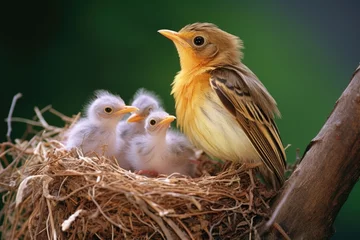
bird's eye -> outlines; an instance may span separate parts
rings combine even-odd
[[[108,114],[112,113],[113,109],[110,107],[105,107],[104,110],[104,112]]]
[[[196,36],[193,41],[196,46],[202,46],[204,44],[205,40],[202,36]]]
[[[156,124],[156,120],[152,119],[151,121],[150,119],[150,125],[154,126]]]

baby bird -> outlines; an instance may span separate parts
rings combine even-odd
[[[149,116],[150,112],[155,111],[161,108],[161,102],[159,98],[153,93],[142,88],[135,93],[135,94],[131,105],[137,107],[139,110],[133,113],[127,120],[128,121],[123,121],[119,123],[117,129],[118,133],[123,140],[128,141],[137,134],[145,134],[145,129],[144,127],[145,123],[145,119]]]
[[[145,133],[145,120],[152,111],[160,109],[161,102],[159,98],[153,93],[142,88],[141,87],[134,95],[131,105],[136,106],[139,110],[133,113],[126,121],[124,120],[119,123],[117,127],[117,134],[120,138],[124,140],[124,145],[121,149],[119,154],[117,157],[120,167],[128,170],[131,169],[130,162],[127,158],[128,144],[131,139],[136,135]]]
[[[194,176],[195,172],[195,164],[191,161],[196,161],[197,157],[193,147],[184,135],[169,130],[170,124],[177,118],[163,111],[153,111],[148,117],[145,122],[145,134],[134,137],[130,142],[127,159],[128,158],[131,162],[132,167],[137,171],[165,174],[171,174],[176,172],[185,175]]]
[[[108,157],[116,156],[123,145],[123,141],[116,133],[116,126],[126,113],[137,111],[138,109],[132,106],[126,106],[123,100],[118,96],[110,93],[104,90],[99,90],[95,92],[95,99],[87,106],[86,113],[86,117],[81,119],[69,130],[67,142],[65,147],[69,150],[76,147],[82,149],[82,152],[86,155],[91,155],[92,153],[96,153],[100,155],[104,155]]]

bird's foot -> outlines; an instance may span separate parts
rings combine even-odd
[[[136,174],[142,175],[150,177],[156,177],[160,174],[156,171],[152,170],[138,170],[140,171],[135,171]]]

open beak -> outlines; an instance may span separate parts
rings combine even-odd
[[[175,120],[177,118],[174,116],[170,115],[168,116],[158,123],[159,126],[163,126],[164,125],[169,124]]]
[[[165,29],[161,30],[158,30],[159,33],[171,40],[175,43],[180,44],[186,47],[186,46],[188,47],[190,46],[186,40],[182,38],[180,34],[178,32],[170,30],[166,30]]]
[[[146,118],[138,114],[135,113],[131,115],[127,120],[128,123],[133,122],[137,122],[141,121],[145,119]]]
[[[114,114],[116,115],[120,115],[132,112],[134,112],[140,110],[136,107],[132,106],[125,106],[124,108],[120,110],[115,112]]]

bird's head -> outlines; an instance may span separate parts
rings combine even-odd
[[[154,111],[158,110],[161,106],[161,102],[159,98],[153,93],[144,89],[140,89],[134,94],[134,99],[131,104],[132,106],[136,106],[139,110],[133,113],[127,120],[127,122],[134,122],[143,123],[144,121],[149,115],[152,111]]]
[[[123,100],[119,96],[115,95],[103,90],[99,90],[95,92],[95,100],[91,101],[87,108],[87,116],[90,120],[98,122],[102,124],[111,125],[116,124],[122,119],[125,114],[139,110],[137,107],[131,106],[126,106]]]
[[[170,115],[167,113],[163,111],[154,111],[146,118],[145,127],[146,131],[151,135],[158,135],[165,134],[167,130],[170,126],[171,122],[172,122],[177,118],[174,116]]]
[[[198,66],[216,66],[226,64],[237,64],[243,56],[241,50],[243,46],[242,42],[239,38],[220,29],[216,25],[209,23],[195,23],[183,27],[179,32],[168,30],[159,30],[158,32],[173,41],[177,49],[180,58],[181,68],[184,69],[190,70]]]

